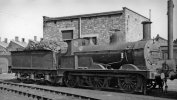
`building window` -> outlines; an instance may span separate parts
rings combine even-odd
[[[99,35],[97,34],[84,34],[86,35],[81,35],[81,38],[85,39],[85,41],[83,41],[82,45],[97,45],[98,44],[97,41]]]
[[[97,45],[97,38],[95,37],[91,37],[91,41],[92,41],[94,45]]]
[[[67,40],[72,40],[73,38],[73,30],[65,30],[61,31],[62,33],[62,38],[64,41]]]
[[[84,37],[84,39],[88,40],[86,41],[85,41],[81,44],[84,45],[97,45],[97,37]]]

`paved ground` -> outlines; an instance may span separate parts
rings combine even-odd
[[[11,79],[15,78],[15,74],[11,73],[12,74],[6,73],[2,73],[4,74],[0,74],[0,79]]]
[[[168,80],[167,82],[168,86],[169,84],[168,93],[162,93],[156,90],[149,93],[149,95],[135,94],[129,94],[118,92],[102,91],[95,90],[83,89],[70,88],[62,87],[45,86],[30,84],[27,85],[33,85],[39,87],[50,88],[48,89],[58,90],[71,93],[75,93],[80,95],[89,96],[103,100],[177,100],[177,79],[172,81]],[[5,93],[0,92],[0,100],[28,100],[28,99],[21,97],[16,96],[16,95]],[[1,74],[0,77],[0,79],[9,79],[14,78],[14,74]]]

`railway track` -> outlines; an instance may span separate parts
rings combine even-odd
[[[26,97],[29,98],[36,100],[100,100],[95,98],[89,97],[88,97],[80,95],[68,93],[54,90],[46,89],[38,87],[29,86],[16,83],[8,82],[0,81],[0,89],[1,91],[5,91],[17,94],[21,96],[21,95]]]

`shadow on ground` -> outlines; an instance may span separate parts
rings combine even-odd
[[[177,100],[177,91],[167,91],[167,93],[163,92],[159,90],[153,90],[151,91],[146,95],[150,96],[164,98],[173,99]]]

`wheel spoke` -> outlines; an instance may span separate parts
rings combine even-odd
[[[138,79],[139,79],[138,76],[133,76],[129,77],[124,77],[118,78],[118,83],[120,84],[118,84],[120,88],[123,92],[131,93],[135,92],[135,91],[138,87],[139,84]]]
[[[95,89],[100,89],[104,87],[104,79],[97,77],[93,77],[95,78],[90,78],[91,84],[91,86]]]
[[[72,76],[68,76],[65,80],[66,81],[64,81],[67,87],[76,87],[77,83],[76,78]]]

